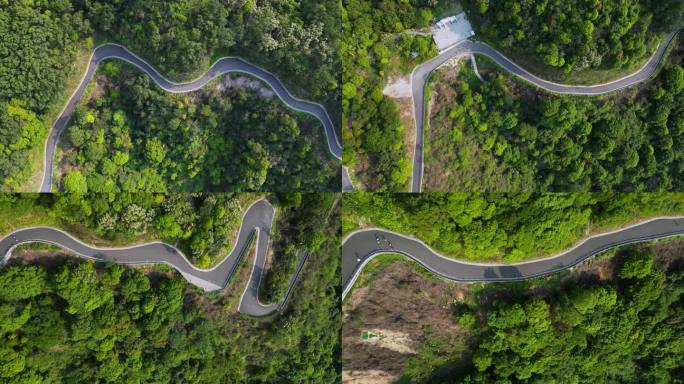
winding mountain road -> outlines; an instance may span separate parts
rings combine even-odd
[[[0,240],[0,265],[11,256],[11,252],[17,245],[36,242],[52,244],[68,250],[84,258],[105,262],[111,262],[121,264],[149,264],[164,263],[176,269],[188,282],[208,291],[222,290],[234,274],[252,239],[256,232],[256,254],[249,282],[242,295],[238,308],[239,312],[253,316],[267,316],[281,309],[289,296],[308,256],[304,251],[300,253],[297,267],[286,293],[277,304],[262,304],[258,298],[258,290],[263,277],[275,209],[266,199],[255,201],[244,213],[241,226],[232,250],[219,264],[210,269],[199,269],[192,265],[180,250],[171,245],[160,242],[155,242],[123,248],[100,248],[88,245],[58,229],[50,227],[35,227],[19,229]]]
[[[326,110],[321,104],[302,100],[292,96],[279,79],[269,72],[242,59],[233,57],[225,57],[216,61],[203,76],[188,83],[175,83],[165,78],[153,67],[145,61],[121,45],[109,43],[97,47],[91,56],[88,67],[78,87],[74,92],[52,127],[45,145],[45,154],[43,175],[40,192],[51,192],[54,162],[55,149],[61,134],[68,123],[78,103],[83,97],[88,84],[95,72],[98,65],[103,61],[109,59],[118,59],[129,63],[147,74],[156,84],[167,92],[176,93],[185,93],[198,90],[218,76],[233,72],[243,73],[257,78],[268,84],[284,104],[294,110],[314,116],[320,121],[324,128],[328,149],[335,158],[342,160],[342,147],[338,139],[332,122]]]
[[[569,249],[553,256],[524,262],[508,264],[486,264],[455,260],[439,254],[418,239],[383,229],[375,228],[359,230],[351,233],[342,241],[342,268],[343,298],[348,294],[363,268],[374,257],[381,254],[395,253],[404,255],[414,260],[433,273],[451,280],[467,282],[475,282],[512,281],[528,279],[553,273],[569,268],[597,254],[614,247],[627,244],[646,241],[684,234],[684,217],[658,217],[616,230],[591,236]]]
[[[608,93],[632,86],[647,80],[654,75],[667,48],[679,31],[675,31],[669,34],[664,42],[660,44],[655,52],[642,68],[632,74],[608,83],[587,86],[581,85],[564,85],[541,79],[527,71],[487,44],[477,41],[464,40],[415,68],[411,75],[413,110],[416,131],[416,135],[411,183],[411,192],[421,193],[424,168],[423,150],[424,146],[425,90],[430,74],[454,58],[478,54],[486,55],[508,72],[542,89],[553,93],[594,96]]]

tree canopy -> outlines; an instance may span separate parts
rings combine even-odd
[[[277,223],[287,229],[283,241],[292,234],[310,254],[284,310],[269,318],[256,320],[236,313],[236,306],[251,268],[243,260],[236,274],[241,280],[234,279],[224,291],[208,294],[189,284],[178,274],[163,266],[135,268],[62,257],[46,263],[34,263],[16,256],[0,269],[0,382],[58,382],[253,383],[338,383],[340,379],[340,297],[339,212],[331,207],[335,194],[283,195],[275,199],[289,209]],[[163,221],[168,229],[182,219],[183,238],[190,238],[194,249],[196,241],[209,248],[220,246],[222,217],[235,217],[229,209],[231,195],[117,195],[110,201],[106,195],[86,195],[74,198],[64,195],[0,195],[0,215],[22,212],[37,216],[43,214],[61,218],[86,236],[98,222],[111,224],[104,211],[117,215],[110,236],[131,236],[131,232],[153,227]],[[280,290],[277,281],[267,279],[260,296],[268,289]],[[288,273],[279,261],[273,264],[275,274]],[[311,214],[312,224],[300,217]]]
[[[296,96],[324,103],[335,125],[339,125],[340,93],[340,63],[336,43],[339,32],[339,7],[335,1],[303,1],[271,0],[267,2],[228,2],[217,0],[195,1],[124,1],[72,0],[40,1],[6,0],[0,3],[0,67],[0,139],[0,190],[16,190],[22,188],[41,162],[42,144],[51,125],[73,90],[81,76],[74,66],[79,49],[93,46],[93,40],[117,42],[124,45],[159,69],[162,74],[176,81],[189,80],[208,69],[213,60],[220,56],[240,56],[275,73]],[[263,180],[269,163],[268,154],[263,142],[252,141],[247,148],[239,148],[241,155],[248,153],[252,156],[239,160],[256,168],[246,178],[253,188]],[[145,159],[155,167],[162,163],[168,149],[153,141],[144,144],[147,148]],[[143,180],[160,181],[160,177],[150,170],[130,176],[131,184],[142,184]],[[244,112],[242,130],[248,130],[260,116],[251,109]],[[188,150],[203,154],[206,139],[199,135]],[[24,108],[27,112],[19,117],[7,113],[7,108]],[[290,141],[299,135],[291,133],[293,122],[280,122],[287,128]],[[311,143],[301,142],[295,156],[308,151]],[[123,153],[111,157],[120,165],[127,163]],[[80,70],[84,69],[88,52],[81,51]],[[30,123],[25,117],[36,116],[41,126]],[[299,177],[292,177],[296,185]]]
[[[531,56],[538,56],[545,65],[561,69],[566,72],[579,72],[584,70],[628,67],[641,62],[654,46],[660,34],[674,31],[684,25],[684,3],[678,0],[658,1],[649,0],[633,1],[601,1],[595,0],[577,1],[546,0],[537,2],[515,1],[464,0],[464,4],[479,35],[486,40],[493,41],[497,46]]]
[[[476,319],[474,324],[459,331],[466,333],[474,352],[442,366],[417,365],[418,360],[433,351],[430,347],[410,359],[405,379],[438,383],[584,383],[607,382],[640,383],[667,383],[680,382],[682,366],[681,356],[682,310],[681,294],[684,287],[684,272],[681,261],[672,263],[668,269],[653,267],[653,255],[645,246],[620,252],[619,258],[627,258],[614,275],[604,279],[571,279],[562,284],[548,284],[543,292],[535,291],[535,283],[525,283],[512,290],[508,288],[505,294],[495,289],[488,295],[486,288],[473,303],[461,304],[456,315],[460,324],[463,319]],[[632,274],[635,264],[640,266],[638,275]],[[450,351],[437,351],[443,355]]]
[[[556,191],[678,191],[684,188],[681,169],[684,165],[684,158],[678,149],[684,141],[684,109],[681,101],[684,96],[684,70],[682,66],[683,46],[681,37],[656,77],[641,85],[602,97],[564,96],[541,92],[505,73],[486,59],[480,61],[485,82],[480,81],[468,65],[460,69],[457,80],[447,86],[440,82],[440,95],[454,101],[448,105],[435,101],[432,114],[425,173],[426,190],[518,191],[523,190]]]
[[[314,191],[339,189],[339,169],[329,155],[321,122],[313,117],[292,111],[275,97],[267,86],[254,80],[256,89],[234,85],[238,80],[223,79],[215,86],[188,94],[177,95],[163,91],[140,71],[114,62],[108,64],[97,86],[105,88],[103,95],[93,99],[78,108],[65,132],[64,159],[61,163],[64,175],[58,182],[61,189],[67,191],[70,174],[67,170],[78,169],[85,177],[89,190],[96,192],[231,191]]]

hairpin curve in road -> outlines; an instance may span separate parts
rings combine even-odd
[[[109,59],[116,59],[124,61],[136,67],[145,73],[160,87],[169,93],[185,93],[194,91],[199,89],[217,77],[234,72],[242,73],[255,77],[268,84],[283,103],[291,109],[311,115],[317,118],[323,126],[329,151],[336,159],[341,160],[342,156],[342,147],[335,131],[333,123],[326,110],[321,104],[296,98],[290,93],[275,75],[243,59],[234,57],[224,57],[217,60],[206,73],[193,81],[182,83],[173,82],[165,78],[152,66],[144,60],[123,46],[112,43],[107,43],[96,47],[91,56],[88,67],[79,85],[70,98],[52,127],[45,145],[44,166],[40,192],[52,192],[52,183],[55,151],[59,138],[69,121],[79,102],[83,97],[88,84],[95,72],[98,65],[103,61]]]
[[[265,198],[251,204],[243,215],[242,222],[233,248],[221,262],[209,269],[201,269],[194,266],[181,251],[171,245],[161,242],[153,242],[128,247],[114,248],[102,248],[89,245],[59,229],[51,227],[34,227],[18,229],[0,240],[0,262],[6,261],[11,255],[12,250],[22,244],[37,242],[55,245],[68,250],[81,257],[97,261],[121,264],[167,264],[175,269],[189,282],[207,291],[221,290],[229,283],[254,236],[256,240],[256,253],[250,279],[240,299],[238,310],[242,313],[258,317],[270,315],[282,308],[290,294],[308,257],[305,251],[300,252],[297,267],[285,294],[278,303],[264,304],[259,301],[258,294],[260,284],[263,278],[275,208]]]

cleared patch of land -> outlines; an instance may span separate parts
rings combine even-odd
[[[398,333],[409,335],[411,347],[420,353],[421,349],[430,348],[438,339],[456,353],[446,357],[451,366],[458,366],[460,360],[468,355],[470,336],[468,331],[457,324],[454,308],[463,302],[473,307],[487,308],[494,300],[509,297],[535,296],[540,297],[550,296],[560,287],[579,282],[607,281],[614,278],[620,262],[615,255],[625,250],[633,249],[640,250],[651,249],[655,255],[654,264],[658,269],[667,270],[671,264],[684,260],[684,236],[627,246],[612,250],[584,262],[570,270],[553,275],[521,282],[507,283],[459,283],[446,280],[431,274],[415,263],[397,255],[381,256],[370,262],[359,278],[361,286],[354,289],[345,300],[343,307],[343,383],[390,383],[396,381],[411,365],[420,363],[410,360],[416,358],[415,354],[401,353],[376,343],[363,342],[363,330],[374,329],[381,333],[385,329]],[[444,357],[446,353],[442,351],[438,358]],[[476,316],[485,316],[481,310]]]
[[[246,76],[232,76],[228,75],[215,85],[214,89],[220,92],[227,88],[239,88],[251,90],[257,92],[263,98],[273,98],[275,94],[273,90],[260,81]]]
[[[411,98],[411,88],[410,79],[407,77],[400,77],[395,79],[392,79],[388,82],[383,90],[383,94],[393,98]]]
[[[436,337],[448,339],[452,345],[460,345],[463,339],[452,336],[457,333],[458,327],[453,320],[451,309],[453,298],[463,296],[462,287],[444,280],[428,277],[419,271],[406,260],[396,259],[392,263],[379,271],[368,287],[357,288],[345,301],[343,308],[342,356],[343,374],[343,383],[389,383],[398,378],[404,370],[405,363],[428,337]],[[364,339],[364,333],[372,332],[378,334],[378,341],[369,341]],[[370,264],[383,262],[374,260]]]

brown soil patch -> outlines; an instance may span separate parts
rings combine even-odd
[[[654,266],[663,270],[668,270],[673,263],[681,262],[684,258],[684,238],[677,238],[667,241],[663,241],[654,243],[651,248],[653,249],[656,255],[654,262]]]
[[[343,308],[343,322],[342,341],[343,351],[342,362],[348,378],[349,383],[361,383],[363,379],[376,380],[367,382],[388,382],[388,378],[396,378],[403,372],[406,361],[413,354],[399,352],[394,348],[383,347],[382,342],[375,343],[364,341],[361,334],[365,331],[376,331],[383,334],[402,335],[401,343],[402,347],[417,350],[429,332],[434,336],[451,337],[458,332],[451,309],[454,297],[463,296],[464,285],[426,277],[417,272],[410,263],[397,262],[385,268],[378,273],[370,288],[355,289]],[[377,370],[382,366],[382,371]]]
[[[98,75],[95,81],[95,85],[88,97],[87,100],[92,100],[97,99],[103,96],[107,93],[107,90],[111,87],[111,83],[109,79],[104,75]]]
[[[61,249],[57,250],[48,248],[33,249],[20,246],[13,251],[11,256],[6,263],[11,264],[18,264],[23,263],[41,265],[50,268],[54,267],[64,262],[68,257],[75,256]]]
[[[354,287],[352,295],[347,298],[344,303],[344,310],[343,317],[350,312],[354,311],[357,307],[365,302],[368,296],[370,291],[370,287]]]
[[[349,384],[380,384],[391,383],[397,378],[383,371],[378,370],[352,371],[344,370],[342,372],[342,382]]]
[[[373,344],[380,348],[388,349],[403,354],[415,354],[416,352],[412,347],[413,342],[408,334],[400,332],[384,329],[374,328],[363,332],[367,335],[367,338],[363,338],[367,344]]]
[[[410,76],[401,77],[389,80],[383,90],[383,94],[393,98],[411,98],[411,91]]]

